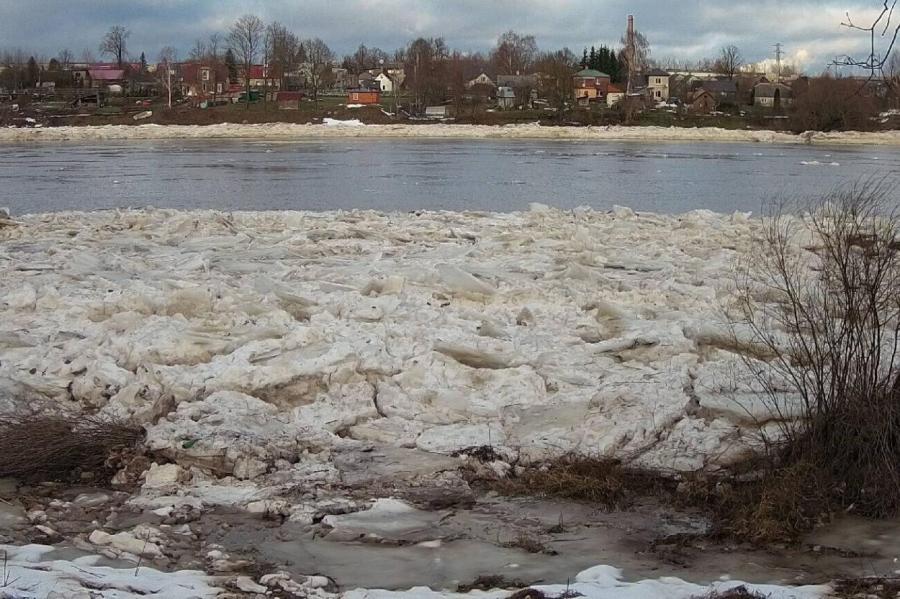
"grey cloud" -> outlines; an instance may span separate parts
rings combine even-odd
[[[162,46],[173,45],[185,53],[195,40],[217,30],[224,31],[237,16],[249,12],[287,24],[301,36],[321,36],[339,53],[348,53],[360,43],[391,50],[418,36],[444,36],[451,47],[467,50],[487,50],[500,32],[511,29],[534,34],[542,48],[551,49],[567,46],[577,53],[584,47],[600,43],[616,44],[623,30],[627,13],[634,13],[639,28],[649,37],[654,56],[692,59],[714,55],[723,44],[736,43],[749,61],[770,58],[774,42],[784,42],[789,56],[801,54],[811,71],[819,70],[837,54],[865,48],[865,39],[839,26],[845,9],[864,16],[877,4],[866,0],[812,1],[764,0],[714,3],[698,0],[665,1],[651,0],[177,0],[33,0],[28,3],[8,0],[0,4],[0,47],[21,47],[38,54],[53,55],[64,46],[79,54],[84,47],[95,51],[101,36],[112,24],[122,24],[132,29],[131,51],[154,57]]]

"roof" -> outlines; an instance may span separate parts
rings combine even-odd
[[[537,76],[532,74],[533,75],[498,75],[496,79],[496,84],[501,87],[532,87],[537,85]]]
[[[660,77],[668,77],[671,75],[668,72],[657,68],[658,69],[653,69],[646,73],[647,76]]]
[[[624,93],[625,93],[626,90],[621,86],[616,84],[610,84],[607,91],[609,94]]]
[[[775,97],[776,90],[780,90],[780,97],[790,97],[792,91],[790,87],[786,85],[778,83],[759,83],[753,88],[754,96],[756,97],[773,98]]]
[[[715,94],[730,94],[737,93],[737,84],[732,80],[711,80],[702,82],[701,86],[703,89]]]
[[[90,69],[88,72],[91,79],[101,81],[115,81],[125,79],[125,73],[124,69],[103,69]]]
[[[577,78],[602,78],[600,77],[608,78],[611,76],[598,70],[590,69],[584,69],[573,75]]]

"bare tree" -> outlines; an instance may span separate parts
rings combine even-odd
[[[228,39],[232,50],[238,60],[242,63],[244,72],[245,92],[246,105],[249,110],[250,102],[250,89],[251,69],[263,45],[263,37],[265,28],[263,22],[255,15],[248,14],[239,18],[232,26],[229,32]]]
[[[213,75],[213,99],[216,100],[218,93],[218,87],[220,84],[220,70],[221,60],[220,56],[221,36],[218,32],[214,32],[209,36],[207,44],[208,58]]]
[[[499,74],[510,75],[524,74],[529,70],[538,54],[538,48],[534,35],[521,35],[511,30],[504,33],[499,37],[497,45],[491,54],[491,59]]]
[[[891,54],[885,69],[885,81],[888,91],[889,98],[893,108],[900,108],[900,49],[895,49]]]
[[[300,42],[296,35],[279,22],[274,22],[267,27],[267,35],[270,48],[270,63],[272,72],[279,80],[281,89],[285,89],[287,74],[296,70]]]
[[[173,98],[173,92],[175,83],[173,80],[176,75],[175,69],[177,68],[177,53],[176,49],[170,46],[166,46],[160,52],[158,59],[160,67],[157,71],[161,84],[167,95],[167,103],[169,108],[172,108]]]
[[[734,45],[730,45],[722,48],[719,56],[715,63],[715,70],[719,73],[727,75],[729,79],[733,79],[743,65],[743,58],[738,48]]]
[[[837,58],[833,63],[838,66],[848,66],[860,68],[869,72],[869,81],[885,77],[885,71],[900,36],[900,19],[894,19],[900,0],[881,0],[881,9],[876,19],[868,26],[856,24],[848,12],[842,26],[854,30],[864,32],[869,38],[869,54],[863,58],[847,55]]]
[[[536,65],[537,70],[542,74],[539,85],[542,95],[556,106],[558,116],[562,118],[568,102],[574,98],[574,80],[573,76],[577,69],[578,58],[567,48],[559,51],[547,53],[541,56]]]
[[[68,70],[74,60],[73,54],[71,50],[67,48],[63,48],[65,49],[60,50],[57,56],[58,61],[62,70]]]
[[[189,52],[189,58],[190,60],[199,62],[202,61],[206,58],[208,50],[207,48],[206,41],[198,38]]]
[[[83,48],[81,55],[81,61],[85,63],[90,64],[97,62],[96,56],[93,51],[89,48]]]
[[[312,90],[317,109],[318,107],[318,92],[324,85],[332,74],[332,64],[334,59],[334,55],[332,51],[324,41],[318,38],[307,40],[303,44],[306,54],[307,76],[308,82]]]
[[[111,27],[99,45],[99,51],[105,55],[110,55],[114,57],[118,66],[121,68],[127,53],[127,39],[132,33],[123,26],[118,25]]]
[[[634,74],[640,74],[645,72],[650,69],[651,53],[650,43],[643,33],[635,30],[634,37],[633,59],[624,48],[628,48],[628,44],[627,33],[620,41],[624,49],[620,52],[619,60],[626,72],[633,67]]]

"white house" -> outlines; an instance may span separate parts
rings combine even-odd
[[[478,85],[487,86],[494,88],[496,88],[496,84],[494,82],[486,73],[482,72],[481,74],[466,83],[466,88],[470,89]]]
[[[670,95],[670,73],[657,69],[653,69],[647,75],[648,82],[647,84],[649,94],[654,101],[659,102],[669,101]]]
[[[374,79],[379,85],[381,91],[386,94],[390,94],[394,92],[395,86],[393,79],[385,73],[379,73]]]

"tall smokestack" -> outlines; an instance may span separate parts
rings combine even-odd
[[[628,20],[626,46],[626,56],[628,71],[627,88],[626,93],[629,97],[633,91],[634,84],[635,40],[634,16],[628,14]]]

